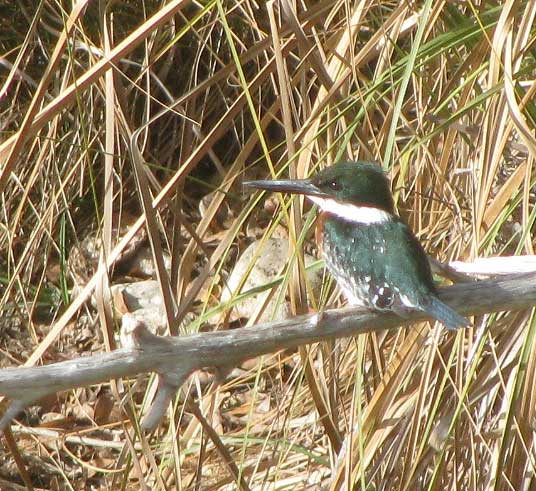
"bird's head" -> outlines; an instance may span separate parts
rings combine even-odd
[[[265,190],[305,195],[324,211],[354,222],[363,223],[375,223],[385,221],[395,214],[394,203],[387,177],[380,167],[374,163],[360,162],[343,162],[330,166],[307,179],[291,180],[264,180],[244,182],[244,186]]]

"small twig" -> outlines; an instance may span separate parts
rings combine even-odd
[[[518,274],[536,270],[536,256],[532,255],[523,255],[521,256],[512,256],[488,257],[478,258],[471,262],[454,261],[449,263],[449,267],[461,275],[469,275],[486,277]]]
[[[29,475],[25,465],[24,460],[19,451],[12,433],[9,428],[4,432],[4,436],[6,441],[6,445],[10,451],[16,463],[18,469],[26,487],[26,491],[33,491],[34,489],[30,475]]]
[[[280,350],[296,348],[301,345],[396,327],[429,318],[425,314],[415,313],[404,319],[392,314],[380,314],[356,308],[346,308],[290,319],[285,321],[258,325],[250,328],[196,334],[179,337],[157,337],[150,333],[143,324],[129,314],[124,315],[121,336],[123,348],[109,353],[84,357],[40,367],[0,369],[0,393],[12,399],[11,405],[0,419],[0,430],[4,429],[20,410],[46,395],[60,391],[104,382],[115,378],[136,376],[141,373],[156,372],[160,376],[159,393],[143,425],[146,429],[153,428],[161,419],[171,399],[192,372],[205,367],[227,368],[239,365],[244,360]],[[523,309],[536,305],[536,272],[507,279],[489,280],[455,285],[441,290],[439,297],[463,315],[476,315],[498,311]]]

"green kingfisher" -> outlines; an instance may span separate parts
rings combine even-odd
[[[468,320],[438,299],[429,263],[423,247],[407,225],[396,213],[388,179],[380,167],[374,163],[360,162],[343,162],[330,166],[308,179],[290,180],[261,180],[244,182],[245,186],[263,190],[304,195],[321,209],[319,225],[322,229],[322,249],[326,266],[334,277],[351,305],[359,305],[376,311],[393,312],[403,317],[411,311],[423,311],[438,320],[450,329],[469,326]]]

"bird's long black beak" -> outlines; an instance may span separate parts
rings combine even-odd
[[[308,196],[317,196],[326,197],[326,193],[322,191],[313,183],[311,179],[304,179],[302,180],[265,180],[247,181],[243,182],[244,187],[276,192],[296,194],[300,194]]]

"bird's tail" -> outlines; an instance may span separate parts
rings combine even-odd
[[[453,309],[435,297],[432,297],[423,310],[444,324],[445,327],[451,330],[455,330],[461,327],[468,327],[470,323],[467,318],[464,317],[459,314]]]

